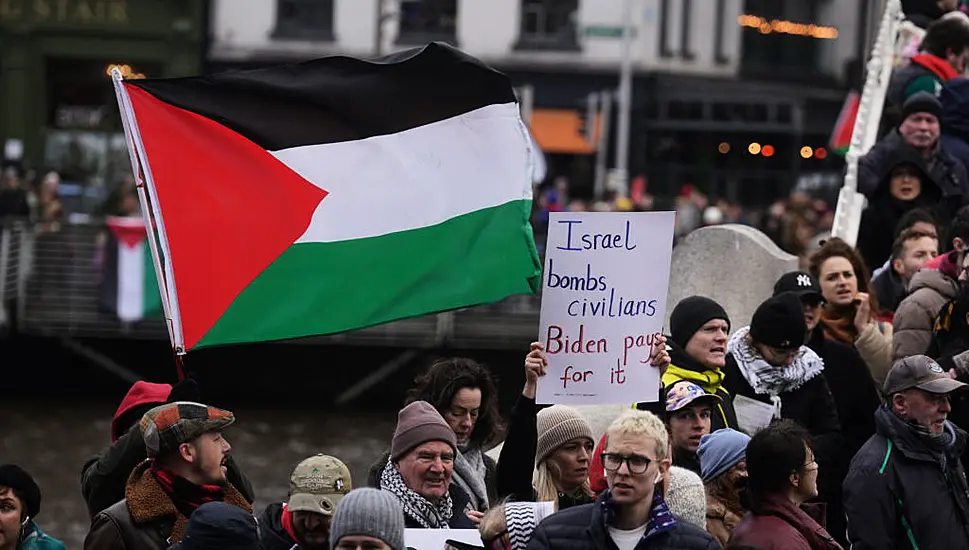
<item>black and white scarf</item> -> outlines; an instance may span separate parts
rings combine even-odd
[[[777,366],[768,363],[746,338],[749,333],[749,327],[743,327],[732,335],[727,346],[727,352],[734,356],[741,373],[755,393],[769,396],[775,408],[775,418],[781,418],[781,401],[779,395],[793,391],[824,371],[823,359],[807,346],[801,345],[791,365]]]
[[[481,449],[477,446],[470,446],[466,448],[460,448],[455,455],[452,481],[464,490],[470,497],[472,506],[476,511],[484,512],[488,510],[490,506],[485,481],[487,470]]]
[[[395,495],[400,502],[406,515],[418,522],[423,528],[436,529],[448,529],[453,512],[453,504],[449,492],[435,505],[419,494],[407,487],[402,477],[389,459],[387,464],[382,471],[380,481],[380,489],[388,491]]]

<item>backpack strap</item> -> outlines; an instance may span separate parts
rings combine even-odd
[[[890,486],[889,488],[892,493],[900,517],[900,521],[913,550],[920,550],[910,524],[907,519],[904,512],[904,506],[902,500],[898,497]],[[883,462],[879,470],[879,474],[883,476],[887,467],[893,448],[893,441],[887,438],[887,448]]]

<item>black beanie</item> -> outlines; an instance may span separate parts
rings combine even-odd
[[[807,332],[802,303],[794,292],[784,292],[763,302],[754,313],[750,328],[750,335],[754,341],[771,347],[783,349],[794,349],[799,347],[804,341]]]
[[[41,492],[39,487],[32,477],[24,470],[18,466],[11,464],[0,465],[0,485],[11,489],[22,495],[24,501],[23,504],[26,514],[32,518],[36,517],[39,513],[41,500]]]
[[[688,342],[697,331],[706,323],[714,319],[724,319],[727,323],[729,332],[730,321],[724,308],[718,303],[710,298],[699,296],[691,296],[680,301],[675,307],[670,316],[670,332],[671,340],[679,346],[684,349]]]
[[[920,91],[915,93],[906,99],[903,105],[902,122],[909,116],[916,113],[928,113],[934,115],[937,119],[941,119],[942,113],[942,106],[939,100],[933,95],[926,91]]]

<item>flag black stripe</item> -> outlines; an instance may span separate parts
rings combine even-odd
[[[118,242],[112,231],[107,231],[107,239],[104,248],[104,254],[102,262],[102,277],[99,287],[99,302],[101,312],[117,316],[118,310],[118,297],[117,295],[119,283],[118,276]]]
[[[439,42],[423,47],[399,52],[374,61],[338,56],[256,70],[233,71],[200,77],[135,80],[126,82],[141,88],[162,101],[212,119],[237,132],[268,150],[278,150],[298,146],[349,141],[390,134],[457,116],[490,105],[516,102],[510,78],[462,52]]]

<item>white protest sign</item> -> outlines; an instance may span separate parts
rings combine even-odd
[[[407,528],[404,535],[406,547],[416,550],[443,550],[448,546],[446,541],[450,540],[475,546],[483,546],[479,531],[475,529],[429,529]]]
[[[537,402],[541,404],[594,405],[654,401],[658,398],[659,372],[649,364],[655,340],[661,335],[667,301],[675,212],[613,213],[550,213],[543,282],[539,340],[545,345],[549,363],[547,375],[539,379]]]

